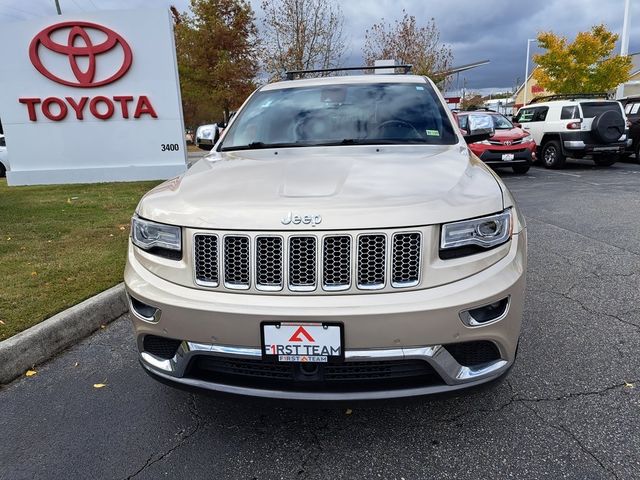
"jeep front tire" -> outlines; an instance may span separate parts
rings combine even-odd
[[[545,143],[542,148],[542,152],[541,156],[545,168],[556,169],[561,168],[565,165],[566,157],[563,153],[559,142],[555,140],[550,140]]]

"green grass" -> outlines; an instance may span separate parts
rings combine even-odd
[[[7,338],[122,281],[130,218],[141,196],[159,182],[106,183],[102,184],[8,187],[5,179],[0,179],[0,341]]]

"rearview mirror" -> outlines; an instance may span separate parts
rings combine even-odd
[[[475,143],[489,139],[495,134],[495,128],[493,122],[493,120],[490,115],[482,114],[469,114],[468,117],[467,127],[466,131],[468,132],[464,137],[467,144]]]

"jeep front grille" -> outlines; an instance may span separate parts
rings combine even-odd
[[[289,289],[296,291],[311,291],[315,289],[316,285],[316,268],[317,258],[316,247],[316,237],[295,236],[289,238]]]
[[[386,272],[386,236],[382,235],[361,235],[358,240],[358,287],[364,289],[376,289],[383,288],[385,284]]]
[[[224,282],[226,287],[232,289],[246,289],[250,288],[250,241],[248,237],[244,236],[224,236]]]
[[[275,292],[285,290],[296,293],[319,291],[336,292],[385,290],[418,286],[421,280],[422,260],[422,233],[416,231],[408,232],[392,232],[385,233],[328,233],[324,234],[298,233],[267,234],[255,233],[230,234],[218,233],[196,233],[193,238],[195,282],[202,287]]]
[[[401,234],[395,234],[393,238],[392,285],[397,287],[417,285],[419,281],[421,237],[419,233],[403,233]]]
[[[328,236],[324,238],[323,247],[323,285],[326,290],[343,290],[348,289],[351,285],[351,237],[344,235],[340,236]]]

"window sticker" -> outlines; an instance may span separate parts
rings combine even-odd
[[[427,136],[440,136],[440,132],[437,130],[431,130],[427,129],[426,132]]]
[[[415,87],[417,91],[418,90],[423,91],[424,89],[424,87],[420,86],[417,86]]]

